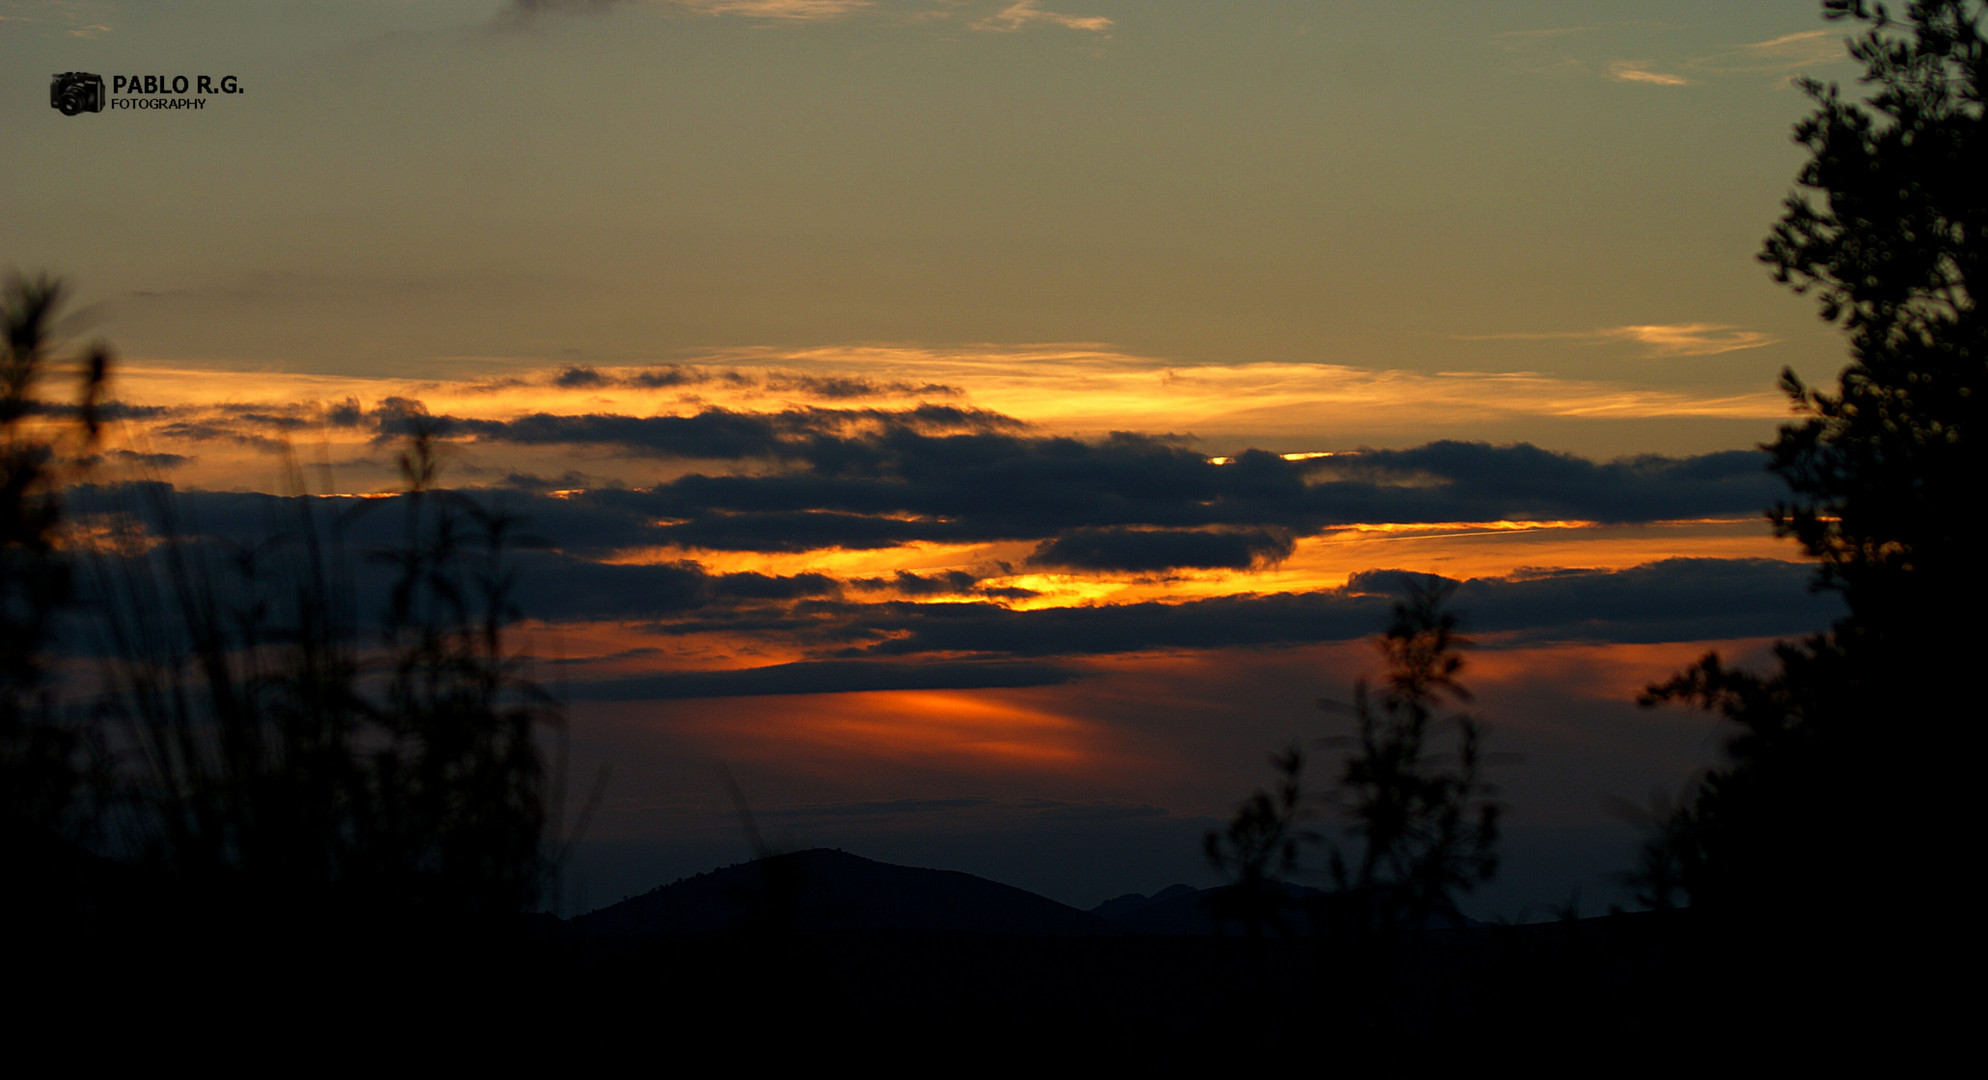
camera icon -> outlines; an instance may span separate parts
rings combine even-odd
[[[51,94],[51,106],[61,111],[64,115],[73,116],[83,112],[99,112],[103,110],[106,97],[103,78],[95,74],[79,72],[58,73],[52,77]]]

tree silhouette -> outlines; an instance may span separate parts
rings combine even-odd
[[[1408,598],[1395,605],[1390,626],[1376,643],[1389,663],[1384,687],[1376,697],[1363,679],[1355,686],[1353,752],[1346,757],[1336,799],[1353,819],[1359,850],[1354,860],[1336,848],[1331,856],[1334,883],[1391,922],[1421,927],[1435,916],[1459,919],[1458,897],[1495,874],[1498,808],[1481,777],[1482,724],[1468,713],[1440,714],[1445,701],[1466,705],[1472,697],[1458,680],[1464,666],[1462,651],[1471,643],[1458,632],[1459,617],[1445,607],[1450,588],[1438,583],[1412,585]],[[1455,751],[1447,755],[1437,750],[1441,728],[1455,729]]]
[[[1241,803],[1227,827],[1204,835],[1204,853],[1212,866],[1230,882],[1227,887],[1209,898],[1217,925],[1239,921],[1254,952],[1266,929],[1287,933],[1293,928],[1288,916],[1292,898],[1283,883],[1299,868],[1301,848],[1318,837],[1302,826],[1311,798],[1304,790],[1304,753],[1295,744],[1273,754],[1270,760],[1279,777],[1274,790],[1259,790]]]
[[[1957,571],[1971,563],[1977,547],[1956,502],[1979,480],[1984,327],[1975,296],[1988,268],[1988,128],[1984,128],[1983,96],[1988,90],[1979,4],[1958,0],[1912,3],[1901,23],[1857,0],[1827,0],[1828,16],[1869,20],[1871,28],[1849,48],[1874,90],[1867,106],[1845,101],[1836,85],[1802,84],[1819,107],[1795,132],[1812,157],[1760,257],[1783,283],[1819,296],[1822,318],[1844,326],[1853,357],[1835,392],[1811,390],[1789,371],[1782,381],[1807,419],[1784,428],[1771,448],[1774,467],[1796,496],[1770,512],[1779,533],[1796,537],[1821,564],[1821,583],[1842,592],[1861,635],[1914,634],[1922,617],[1948,609]]]
[[[1467,713],[1441,714],[1445,702],[1466,704],[1471,698],[1459,681],[1469,641],[1460,634],[1458,616],[1446,608],[1450,587],[1438,581],[1413,583],[1375,644],[1388,663],[1382,686],[1376,694],[1364,677],[1355,686],[1353,735],[1329,742],[1346,749],[1336,790],[1319,794],[1304,791],[1304,752],[1294,745],[1271,758],[1280,777],[1273,791],[1259,791],[1243,802],[1226,830],[1209,833],[1204,844],[1210,862],[1232,882],[1226,914],[1242,919],[1252,934],[1281,922],[1280,909],[1289,905],[1279,883],[1299,868],[1301,848],[1326,842],[1332,893],[1319,913],[1331,930],[1362,935],[1428,926],[1432,918],[1459,919],[1458,897],[1494,875],[1498,811],[1481,776],[1482,724]],[[1349,819],[1350,850],[1305,827],[1303,821],[1322,802]],[[1443,751],[1453,730],[1454,751]]]
[[[1984,463],[1980,439],[1988,333],[1976,301],[1988,257],[1988,120],[1983,120],[1988,77],[1980,0],[1929,0],[1907,4],[1902,15],[1856,0],[1824,0],[1824,17],[1865,24],[1849,53],[1863,64],[1868,101],[1846,100],[1837,85],[1801,84],[1818,108],[1794,133],[1811,156],[1759,258],[1798,292],[1817,295],[1823,318],[1845,329],[1852,357],[1834,390],[1811,389],[1789,370],[1781,379],[1801,416],[1765,448],[1792,496],[1768,512],[1778,534],[1794,537],[1819,564],[1816,585],[1842,595],[1848,613],[1826,633],[1776,647],[1776,669],[1764,675],[1733,670],[1715,654],[1644,695],[1644,703],[1684,700],[1732,720],[1727,764],[1709,774],[1692,802],[1672,813],[1644,877],[1677,884],[1695,908],[1771,919],[1830,900],[1830,910],[1883,918],[1957,880],[1979,745],[1971,680],[1984,601],[1979,532],[1968,506],[1978,502]]]

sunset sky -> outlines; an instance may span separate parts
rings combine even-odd
[[[325,4],[0,0],[1,269],[58,274],[73,287],[69,336],[113,343],[120,416],[95,484],[171,483],[201,531],[249,537],[298,489],[335,503],[395,488],[397,438],[424,412],[446,440],[444,480],[524,516],[543,545],[518,555],[528,642],[570,705],[574,787],[609,776],[562,904],[581,910],[750,853],[717,772],[731,771],[771,841],[976,872],[1081,905],[1182,880],[1210,884],[1198,838],[1266,777],[1270,749],[1346,730],[1317,700],[1350,697],[1406,571],[1446,575],[1478,645],[1468,669],[1508,817],[1507,875],[1470,906],[1487,917],[1609,901],[1636,837],[1617,809],[1677,790],[1718,752],[1709,718],[1633,706],[1635,692],[1713,648],[1757,659],[1773,638],[1821,628],[1836,610],[1760,514],[1780,493],[1755,447],[1788,415],[1777,372],[1830,380],[1846,359],[1841,341],[1754,259],[1804,158],[1788,133],[1808,107],[1793,79],[1854,80],[1841,32],[1805,4],[1203,2],[1199,0],[578,0]],[[189,109],[110,109],[68,117],[46,105],[51,75],[235,75],[242,90]]]

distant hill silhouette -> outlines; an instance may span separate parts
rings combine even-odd
[[[830,848],[776,855],[696,875],[571,920],[573,928],[587,935],[699,934],[756,928],[805,931],[944,931],[1030,936],[1084,936],[1119,932],[1109,920],[1029,892],[961,872],[906,867],[879,862]]]
[[[1339,1038],[1339,1059],[1353,1067],[1400,1065],[1404,1033],[1438,1038],[1415,1049],[1416,1059],[1466,1057],[1477,1047],[1528,1039],[1597,1055],[1664,1036],[1683,1050],[1746,1031],[1743,1016],[1718,1027],[1695,1009],[1706,952],[1686,910],[1522,926],[1473,927],[1414,936],[1386,971],[1359,966],[1357,949],[1320,948],[1321,938],[1272,934],[1249,942],[1230,924],[1217,936],[1203,890],[1185,885],[1115,898],[1088,912],[965,873],[890,865],[835,850],[800,851],[710,871],[564,923],[547,915],[464,922],[452,913],[351,908],[335,896],[221,894],[188,889],[147,868],[101,859],[33,827],[0,828],[0,864],[24,870],[0,890],[0,910],[21,932],[12,970],[31,992],[22,1030],[68,1032],[80,1046],[106,1015],[163,1040],[225,1015],[242,1046],[288,1047],[334,1023],[361,1047],[389,1038],[447,1038],[509,1055],[544,1031],[653,1048],[657,1034],[758,1048],[777,1031],[785,1054],[879,1055],[928,1064],[961,1052],[1044,1061],[1071,1050],[1111,1053],[1137,1068],[1234,1055],[1239,1032],[1266,1032],[1272,1055],[1313,1038]],[[131,999],[123,1013],[78,1005],[174,971],[173,994]],[[1294,905],[1313,891],[1291,887]]]
[[[1184,884],[1175,884],[1151,895],[1128,893],[1104,902],[1091,909],[1091,913],[1133,932],[1170,934],[1211,932],[1214,926],[1201,901],[1206,891]]]
[[[570,927],[584,936],[703,934],[737,931],[926,931],[1044,937],[1111,935],[1211,935],[1240,932],[1240,923],[1216,916],[1225,887],[1204,889],[1178,883],[1150,895],[1127,893],[1084,911],[1021,889],[961,872],[892,865],[832,849],[811,849],[740,863],[687,878],[569,920]],[[1282,885],[1289,903],[1286,931],[1304,934],[1312,928],[1302,909],[1324,893],[1313,887]],[[1434,919],[1430,930],[1483,924]]]

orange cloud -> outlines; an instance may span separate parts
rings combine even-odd
[[[713,755],[724,760],[809,762],[826,773],[858,767],[864,762],[923,766],[958,771],[1070,771],[1095,767],[1103,760],[1107,747],[1090,724],[1053,709],[1013,702],[987,693],[926,691],[869,692],[720,699],[672,703],[674,729],[690,734]]]

